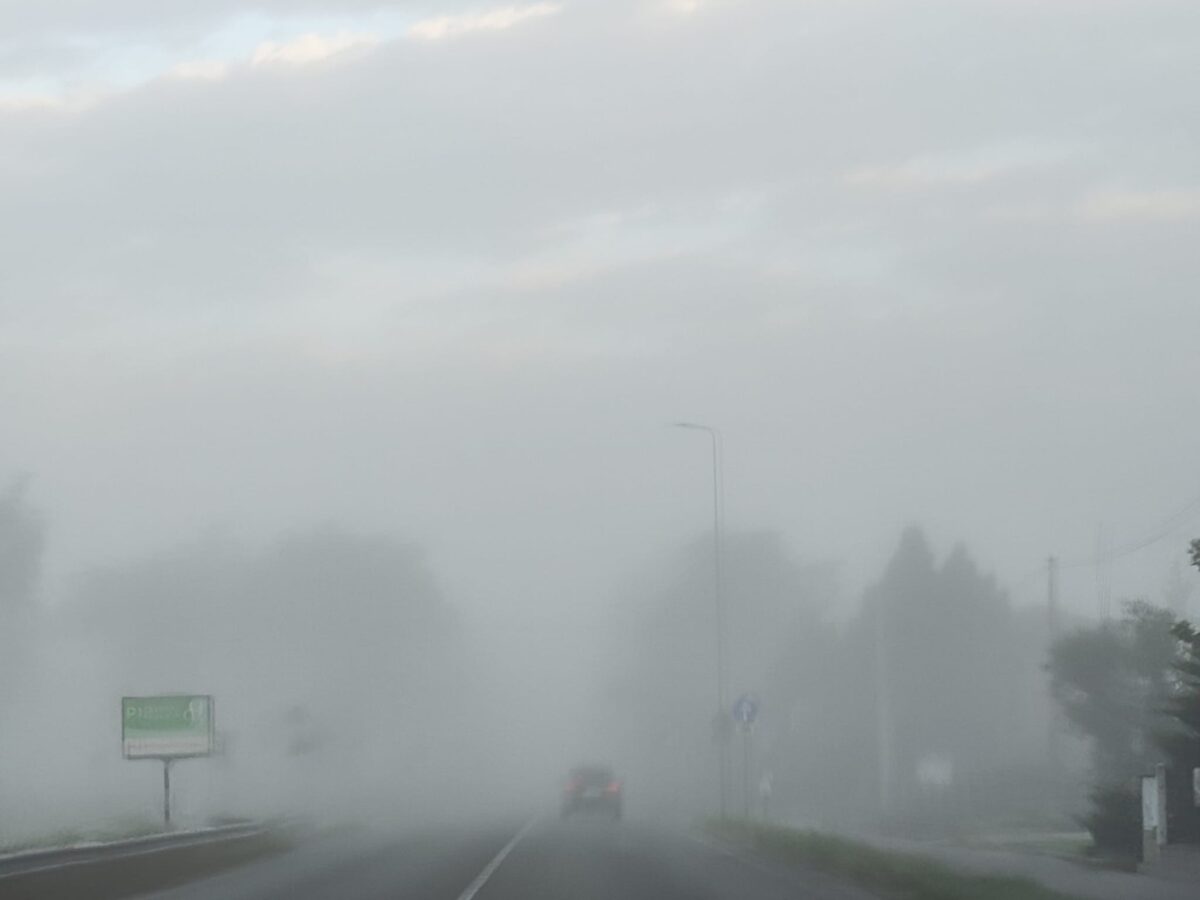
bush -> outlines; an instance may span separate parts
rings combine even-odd
[[[1095,850],[1098,854],[1140,861],[1142,856],[1141,802],[1138,792],[1127,786],[1105,786],[1095,788],[1090,795],[1092,810],[1080,819],[1080,823],[1091,833]]]

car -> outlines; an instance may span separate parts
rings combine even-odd
[[[561,812],[563,817],[586,812],[601,813],[619,820],[622,810],[622,782],[618,780],[610,767],[601,765],[583,765],[570,770],[563,792]]]

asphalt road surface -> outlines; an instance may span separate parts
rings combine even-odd
[[[391,900],[398,898],[428,898],[432,900],[580,900],[667,900],[733,898],[740,900],[819,900],[878,900],[875,896],[815,872],[763,863],[686,834],[581,816],[571,820],[541,819],[504,826],[445,829],[436,832],[396,834],[362,830],[306,842],[292,850],[179,888],[150,895],[157,900]]]

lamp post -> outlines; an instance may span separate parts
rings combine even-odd
[[[723,589],[723,501],[722,440],[720,432],[713,427],[689,422],[677,422],[676,427],[706,432],[711,437],[712,451],[713,506],[713,563],[717,710],[714,722],[719,751],[719,780],[720,814],[723,820],[727,814],[727,779],[728,737],[725,680],[725,639]]]

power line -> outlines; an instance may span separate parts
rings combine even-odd
[[[1154,545],[1172,536],[1196,514],[1200,512],[1200,494],[1185,505],[1161,521],[1158,526],[1139,539],[1114,547],[1103,546],[1093,558],[1067,561],[1060,563],[1060,568],[1068,568],[1072,569],[1098,566],[1108,564]]]

